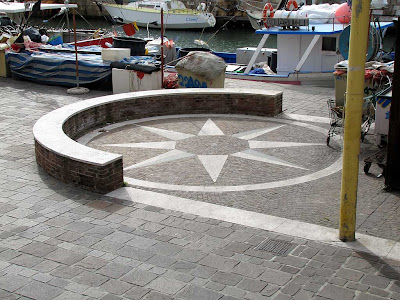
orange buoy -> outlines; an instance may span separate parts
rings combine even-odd
[[[274,14],[274,9],[271,3],[266,3],[263,9],[263,20],[265,25],[267,18],[273,18]],[[267,27],[266,25],[265,27]]]
[[[346,24],[350,23],[351,19],[351,10],[350,6],[347,3],[343,3],[336,9],[335,14],[335,18],[341,23]]]
[[[298,8],[298,5],[296,1],[294,0],[289,0],[286,6],[286,9],[292,11]]]

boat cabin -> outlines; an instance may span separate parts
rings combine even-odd
[[[174,0],[166,0],[164,1],[142,1],[130,2],[128,5],[129,7],[134,9],[151,10],[156,10],[160,12],[161,8],[165,11],[181,9],[186,9],[186,8],[183,2]]]
[[[343,51],[339,51],[341,47],[348,47],[349,36],[341,33],[347,28],[347,24],[310,24],[307,26],[299,26],[295,28],[272,27],[256,30],[256,34],[262,34],[263,36],[255,52],[246,68],[245,73],[249,73],[265,42],[271,34],[277,35],[277,64],[276,71],[277,75],[287,75],[293,73],[314,73],[333,72],[335,64],[348,58],[342,55]],[[391,22],[380,22],[380,29],[385,29],[394,24]]]

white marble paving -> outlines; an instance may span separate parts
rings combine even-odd
[[[154,157],[136,164],[130,166],[123,169],[125,170],[136,169],[134,168],[144,167],[157,164],[183,159],[185,158],[194,156],[194,154],[189,153],[174,149],[170,151]]]
[[[225,135],[219,127],[210,119],[208,119],[201,129],[197,135],[202,136],[206,135],[209,136],[218,136]]]
[[[258,141],[250,140],[252,141],[248,141],[251,149],[264,148],[262,149],[271,148],[294,147],[315,146],[326,146],[326,144],[324,143],[307,143],[287,142],[266,141]]]
[[[302,167],[286,161],[277,158],[260,152],[249,149],[242,151],[231,155],[233,156],[256,161],[277,165],[306,170],[309,170],[307,169]]]
[[[176,143],[175,141],[165,141],[161,142],[150,142],[136,143],[116,144],[107,144],[104,146],[116,147],[133,148],[137,148],[156,149],[163,149],[167,150],[172,149],[170,150],[175,149]]]
[[[285,126],[286,125],[278,125],[274,126],[266,128],[255,129],[238,133],[231,135],[234,137],[236,137],[240,139],[249,140],[262,135],[273,131]]]
[[[142,128],[148,131],[159,135],[174,141],[181,140],[191,137],[195,136],[193,135],[184,133],[168,130],[158,128],[154,127],[144,126],[139,126]]]
[[[228,157],[228,155],[198,155],[198,157],[206,170],[214,182],[216,182],[223,167]]]

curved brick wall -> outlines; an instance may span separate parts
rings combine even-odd
[[[282,92],[275,91],[232,89],[180,89],[178,90],[158,90],[114,95],[86,100],[60,108],[42,117],[34,126],[35,149],[37,163],[52,176],[66,183],[73,183],[91,191],[102,193],[106,193],[123,186],[123,169],[122,156],[101,151],[87,147],[78,143],[73,140],[96,128],[106,124],[147,117],[165,115],[214,113],[219,114],[244,114],[264,116],[274,116],[282,112]]]

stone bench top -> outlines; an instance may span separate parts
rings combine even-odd
[[[94,149],[80,144],[67,136],[63,129],[63,125],[73,116],[87,110],[114,102],[151,97],[162,97],[166,95],[176,95],[181,98],[184,95],[202,95],[207,96],[227,94],[241,94],[271,96],[283,93],[279,91],[275,91],[256,89],[232,89],[210,88],[208,89],[184,89],[144,91],[112,95],[90,99],[71,104],[55,110],[47,114],[38,120],[33,128],[34,138],[40,145],[56,154],[79,161],[91,164],[102,166],[108,164],[121,158],[123,156]]]

